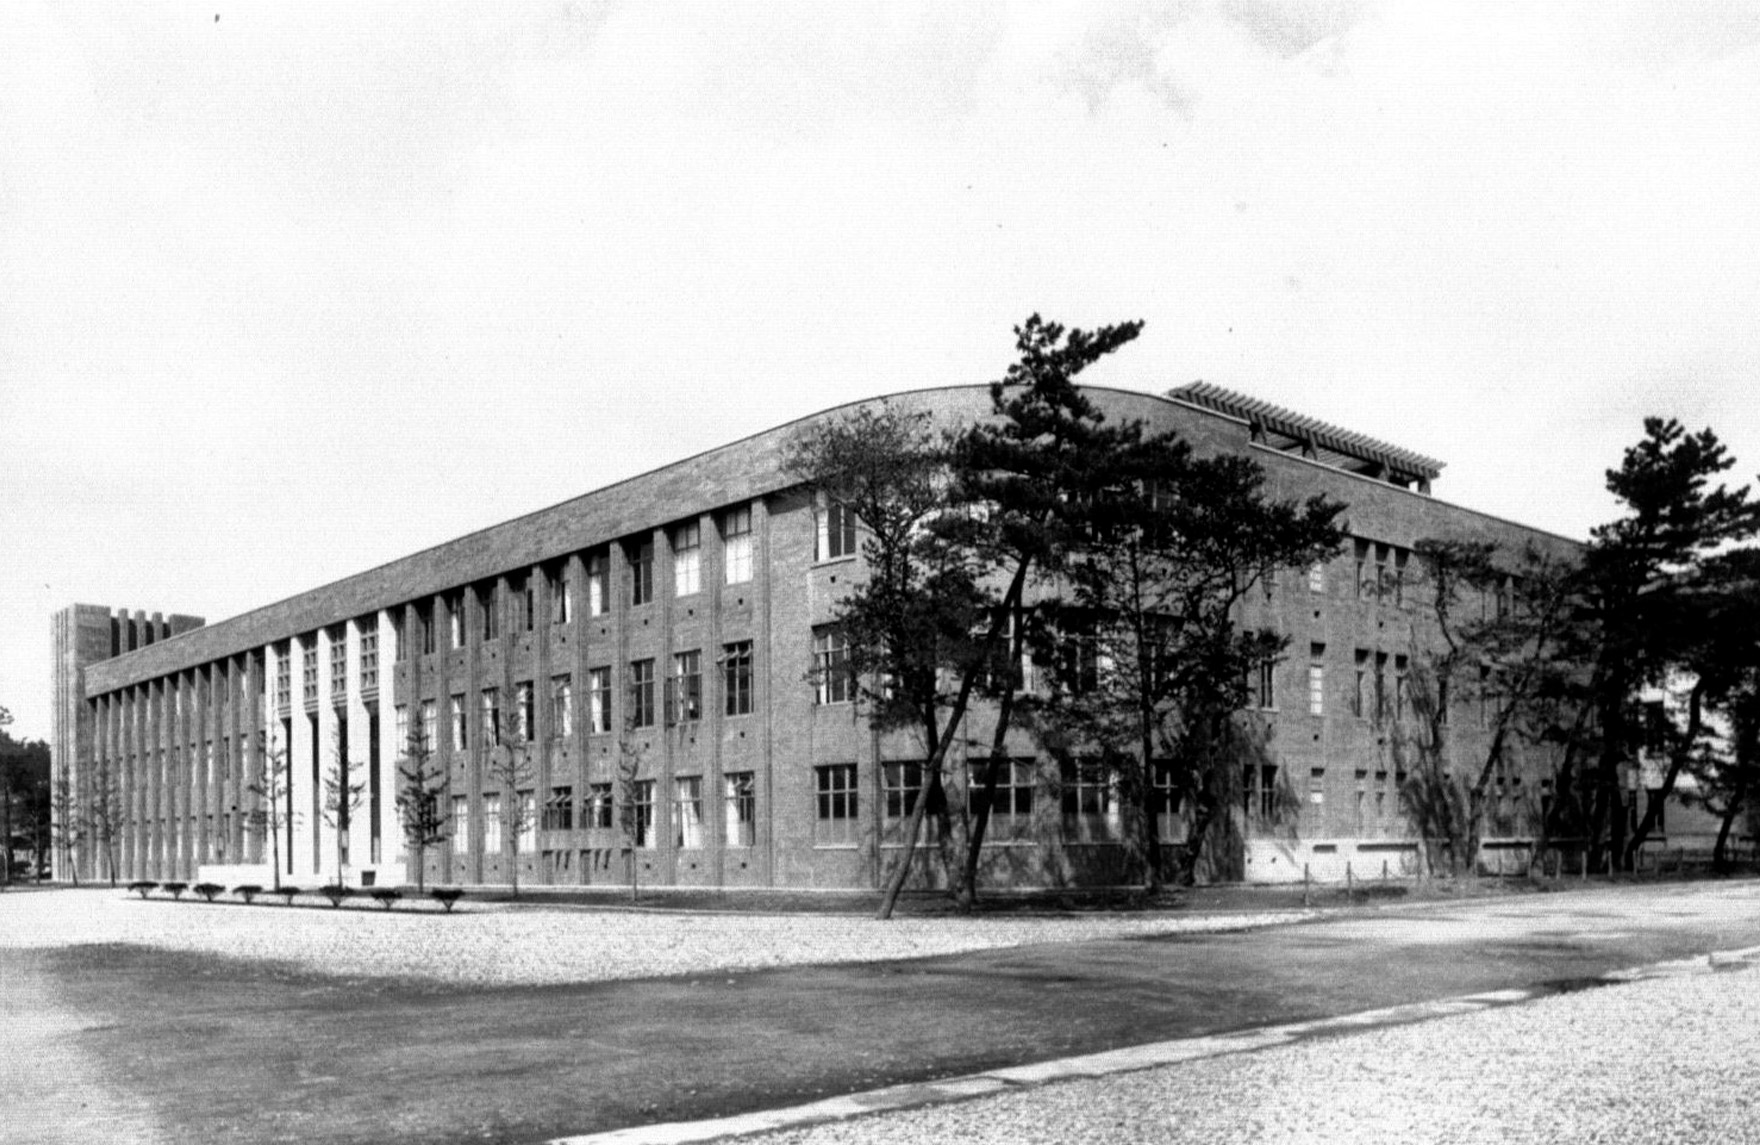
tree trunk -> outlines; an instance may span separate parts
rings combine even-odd
[[[1654,828],[1660,809],[1672,794],[1679,775],[1691,753],[1694,744],[1702,728],[1702,703],[1704,683],[1695,683],[1689,698],[1689,715],[1687,731],[1671,753],[1669,766],[1658,798],[1650,802],[1640,823],[1627,842],[1622,858],[1622,866],[1632,869],[1640,849]]]
[[[1731,866],[1728,859],[1727,845],[1733,824],[1739,813],[1742,803],[1739,795],[1732,795],[1729,804],[1721,818],[1719,832],[1714,845],[1712,864],[1714,871],[1727,874]]]

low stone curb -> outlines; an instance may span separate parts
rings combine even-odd
[[[1213,1057],[1253,1052],[1312,1038],[1331,1037],[1515,1005],[1557,993],[1555,988],[1537,986],[1498,990],[1231,1033],[1173,1040],[988,1071],[975,1075],[895,1086],[788,1107],[708,1120],[656,1124],[554,1139],[547,1145],[681,1145],[805,1127],[874,1113],[900,1111],[985,1097],[1010,1090],[1139,1071]],[[1760,947],[1748,947],[1608,972],[1584,984],[1607,985],[1734,970],[1760,965]]]

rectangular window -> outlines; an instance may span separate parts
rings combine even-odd
[[[847,639],[840,629],[829,628],[816,630],[814,636],[815,702],[820,705],[849,702],[854,696],[854,682],[850,667]]]
[[[437,734],[437,701],[430,699],[421,701],[421,722],[422,746],[428,750],[436,750],[439,745]]]
[[[347,691],[347,646],[346,625],[337,625],[329,631],[330,655],[330,696],[332,704],[340,704],[346,701]]]
[[[991,828],[998,838],[1025,832],[1031,820],[1035,780],[1035,762],[1030,759],[1014,759],[1004,763],[1000,768],[991,809]],[[969,809],[975,810],[976,798],[982,787],[983,762],[975,761],[970,764],[968,796]]]
[[[723,660],[724,708],[726,716],[750,714],[753,709],[753,645],[750,640],[723,645]]]
[[[1395,655],[1395,666],[1394,719],[1405,720],[1408,714],[1409,694],[1409,663],[1406,655]]]
[[[513,730],[516,741],[525,742],[532,740],[535,727],[535,702],[533,684],[528,681],[515,683],[515,725]]]
[[[651,541],[644,541],[628,549],[630,565],[630,599],[632,607],[651,603],[654,598],[654,548]]]
[[[856,516],[837,501],[827,499],[818,517],[817,549],[816,556],[818,560],[828,560],[857,555]]]
[[[275,697],[277,705],[288,705],[291,699],[291,647],[284,646],[275,653]]]
[[[468,851],[471,846],[468,797],[461,795],[455,795],[452,800],[452,818],[450,826],[450,841],[455,850]]]
[[[565,572],[561,568],[547,573],[547,589],[550,601],[551,619],[552,624],[567,624],[571,622],[571,609],[570,584]]]
[[[673,658],[673,671],[666,684],[667,719],[672,723],[692,722],[700,719],[702,709],[701,700],[701,652],[694,650],[675,654]]]
[[[1370,712],[1368,667],[1369,657],[1368,651],[1360,648],[1355,650],[1354,662],[1355,672],[1355,684],[1352,701],[1352,714],[1359,718],[1366,718]]]
[[[613,796],[613,786],[607,782],[588,785],[588,803],[584,811],[584,827],[596,830],[609,830],[615,827]]]
[[[453,729],[453,750],[462,752],[466,750],[468,743],[467,727],[468,719],[464,695],[452,695],[451,700],[451,713]]]
[[[1408,561],[1408,551],[1402,548],[1395,548],[1393,554],[1393,562],[1391,593],[1391,599],[1396,607],[1403,607],[1405,603],[1405,595],[1406,573]]]
[[[1375,655],[1374,698],[1374,721],[1379,723],[1385,720],[1389,713],[1389,702],[1390,698],[1387,687],[1386,674],[1388,656],[1378,651]]]
[[[516,852],[530,852],[536,850],[537,813],[535,791],[529,790],[516,791],[518,831],[514,841]]]
[[[912,814],[923,787],[922,764],[916,761],[895,761],[882,763],[882,810],[884,819],[890,821],[904,820]]]
[[[695,849],[703,846],[703,798],[701,777],[675,777],[673,799],[673,846],[680,849]]]
[[[1248,684],[1251,705],[1264,710],[1271,710],[1275,708],[1274,676],[1274,662],[1270,659],[1263,659],[1250,670]]]
[[[572,830],[574,825],[574,809],[571,786],[558,786],[552,788],[545,805],[543,824],[545,830]]]
[[[820,766],[815,768],[817,793],[814,841],[816,845],[853,846],[858,842],[857,827],[858,796],[856,784],[858,767],[853,763]]]
[[[376,690],[378,686],[378,632],[376,627],[359,627],[360,649],[360,686],[363,692]]]
[[[654,794],[655,784],[653,780],[638,780],[632,784],[632,797],[631,801],[634,837],[632,841],[637,849],[653,849],[656,845],[654,826]]]
[[[516,632],[534,630],[535,590],[529,574],[517,577],[510,582],[511,601],[514,611],[513,627]]]
[[[723,516],[724,561],[725,583],[731,585],[748,582],[753,578],[753,550],[750,506],[729,510]]]
[[[496,591],[492,583],[479,588],[477,592],[477,600],[481,623],[481,638],[484,643],[491,642],[499,638],[499,610],[497,606]]]
[[[566,738],[572,735],[572,679],[568,674],[552,678],[552,702],[551,725],[553,735]]]
[[[608,666],[589,669],[588,676],[589,723],[588,731],[595,734],[609,732],[611,728],[612,711],[611,696],[611,671]]]
[[[638,728],[649,727],[655,723],[655,684],[654,661],[650,659],[631,661],[628,691],[628,716],[631,726]]]
[[[465,598],[463,592],[455,593],[445,601],[448,614],[451,640],[450,647],[454,649],[463,649],[466,645],[466,637],[464,613]]]
[[[731,847],[750,847],[755,845],[755,788],[754,773],[750,772],[728,773],[724,778],[725,802],[725,845]]]
[[[437,649],[436,625],[434,619],[432,603],[423,603],[416,607],[416,621],[420,630],[422,655],[433,655]]]
[[[499,688],[486,688],[481,693],[482,738],[486,746],[498,746],[502,741],[500,695]]]
[[[410,724],[410,713],[407,705],[396,705],[394,710],[395,716],[395,740],[396,750],[401,754],[408,752],[409,748],[411,731]]]
[[[1310,663],[1308,669],[1308,701],[1310,714],[1317,716],[1324,714],[1324,665],[1325,645],[1321,643],[1310,643]]]
[[[1393,587],[1391,570],[1389,565],[1391,546],[1379,543],[1374,546],[1375,552],[1375,568],[1374,572],[1375,584],[1374,599],[1383,603],[1391,601]]]
[[[484,854],[496,853],[502,849],[501,797],[499,793],[489,793],[482,796],[483,841],[482,845]]]
[[[316,704],[318,697],[318,654],[316,633],[306,639],[302,647],[302,674],[303,696],[305,704]]]
[[[1174,763],[1170,760],[1154,760],[1151,769],[1151,814],[1155,816],[1159,840],[1164,844],[1182,840],[1186,832],[1180,818],[1182,796]]]
[[[1361,539],[1355,539],[1353,543],[1356,577],[1356,589],[1358,598],[1362,600],[1374,600],[1377,590],[1375,579],[1375,570],[1371,560],[1372,551],[1370,543]]]
[[[590,616],[598,616],[606,614],[609,608],[609,575],[608,570],[609,558],[606,552],[601,551],[588,556],[586,562],[586,573],[588,596],[588,612]]]
[[[1065,840],[1081,842],[1115,842],[1122,838],[1122,821],[1116,773],[1112,769],[1088,760],[1066,761],[1061,767],[1062,818]]]
[[[1325,563],[1321,561],[1314,561],[1310,566],[1307,573],[1307,583],[1310,593],[1322,594],[1325,592]]]
[[[1246,765],[1243,769],[1244,810],[1249,817],[1263,823],[1270,823],[1275,819],[1277,810],[1276,787],[1277,766],[1273,765]]]
[[[700,527],[697,521],[677,526],[672,535],[673,550],[674,592],[675,597],[682,597],[701,591],[701,550]]]
[[[401,605],[390,611],[391,637],[394,662],[401,663],[407,661],[408,651],[405,610]]]

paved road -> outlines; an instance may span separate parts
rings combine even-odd
[[[37,953],[17,962],[8,990],[46,984],[64,1031],[71,1007],[86,1073],[104,1078],[116,1114],[149,1104],[169,1139],[270,1141],[537,1140],[642,1122],[688,1120],[1126,1045],[1307,1019],[1513,986],[1570,986],[1619,967],[1760,944],[1760,883],[1628,888],[1355,913],[1268,931],[1039,946],[923,960],[576,986],[465,991],[399,987],[237,966],[195,968],[189,956],[90,947]],[[156,1002],[151,1017],[130,1017],[145,994]]]

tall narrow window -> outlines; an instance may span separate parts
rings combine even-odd
[[[309,705],[316,704],[318,697],[318,653],[316,632],[307,637],[302,646],[302,677],[304,702]]]
[[[1310,565],[1307,574],[1307,584],[1310,592],[1319,594],[1325,592],[1325,565],[1324,561],[1317,560]]]
[[[588,602],[588,615],[597,616],[606,614],[609,608],[609,574],[608,570],[609,560],[607,552],[601,551],[588,556],[586,562],[586,571]]]
[[[437,649],[437,637],[432,602],[419,604],[416,609],[416,622],[420,631],[422,655],[433,655]]]
[[[502,834],[501,798],[499,793],[487,793],[482,796],[483,846],[484,855],[490,854],[500,851],[503,845]]]
[[[529,573],[520,576],[511,582],[511,599],[515,611],[514,624],[515,631],[532,631],[534,627],[535,597],[535,589]]]
[[[1394,719],[1403,720],[1407,718],[1410,696],[1409,663],[1406,655],[1395,655],[1395,666]]]
[[[468,740],[467,731],[467,713],[464,695],[452,695],[451,700],[452,744],[454,751],[463,751],[467,749]]]
[[[854,681],[850,669],[847,639],[841,630],[833,628],[817,630],[814,635],[815,701],[820,705],[849,702],[853,699]]]
[[[632,786],[632,814],[634,833],[633,845],[640,849],[653,849],[656,845],[654,826],[654,796],[655,782],[649,779],[636,781]]]
[[[1375,655],[1374,698],[1374,719],[1378,724],[1387,718],[1390,697],[1387,688],[1386,673],[1388,656],[1378,651]]]
[[[817,790],[814,843],[818,845],[854,845],[857,841],[857,820],[858,794],[856,785],[857,769],[854,763],[820,766],[815,769]]]
[[[483,690],[481,694],[482,735],[485,746],[498,746],[501,742],[501,722],[500,689],[491,687]]]
[[[827,499],[818,518],[817,559],[826,560],[852,556],[857,553],[857,518],[838,501]]]
[[[449,620],[451,642],[450,646],[454,649],[463,649],[466,645],[464,607],[465,597],[461,591],[447,598],[446,604]]]
[[[597,783],[589,785],[588,800],[583,812],[584,818],[583,826],[592,830],[612,830],[615,824],[612,784],[608,783]]]
[[[532,682],[522,681],[515,684],[515,718],[514,735],[517,741],[524,742],[531,740],[535,731],[534,692]]]
[[[283,645],[275,651],[275,701],[278,706],[288,705],[291,701],[291,674],[292,654],[290,645]]]
[[[570,675],[563,675],[552,678],[552,710],[551,725],[553,734],[564,738],[572,736],[572,680]]]
[[[701,653],[694,650],[673,655],[673,672],[667,682],[667,694],[668,720],[674,724],[699,720],[701,713]]]
[[[725,584],[732,585],[751,581],[753,573],[753,559],[751,509],[747,506],[727,511],[723,517],[724,558]]]
[[[731,847],[752,847],[755,842],[755,791],[754,772],[737,772],[724,775],[725,799],[725,845]]]
[[[607,666],[588,670],[589,733],[605,733],[611,730],[612,707],[611,702],[611,671]]]
[[[499,610],[497,606],[497,595],[493,583],[480,587],[477,593],[478,606],[481,619],[481,639],[485,643],[499,639]]]
[[[395,705],[395,746],[400,755],[410,750],[411,737],[410,714],[408,705]]]
[[[895,761],[882,763],[882,818],[891,824],[902,821],[911,815],[922,792],[922,764],[917,761]],[[925,826],[931,819],[924,819]]]
[[[751,641],[740,641],[723,646],[723,659],[724,709],[727,716],[750,714],[753,709],[753,645]]]
[[[336,625],[329,631],[330,653],[330,693],[331,703],[338,705],[346,702],[347,690],[347,637],[345,625]]]
[[[1352,700],[1352,715],[1359,718],[1366,718],[1370,713],[1369,672],[1369,651],[1360,648],[1355,650],[1354,661],[1355,676]]]
[[[1254,705],[1260,709],[1269,710],[1275,709],[1275,686],[1274,661],[1269,658],[1260,660],[1250,671],[1249,689]]]
[[[1035,762],[1030,759],[1014,759],[1000,764],[991,809],[991,827],[998,839],[1025,835],[1030,827],[1035,783]],[[983,764],[974,762],[972,766],[973,781],[968,790],[968,801],[975,808],[975,800],[983,785],[978,780]]]
[[[701,587],[701,549],[700,526],[696,521],[678,526],[673,532],[672,538],[673,548],[674,596],[680,597],[697,593]]]
[[[1405,603],[1405,586],[1409,552],[1402,548],[1394,548],[1393,559],[1391,594],[1392,603],[1397,607],[1403,607]]]
[[[703,844],[703,802],[701,777],[675,777],[674,784],[673,815],[674,848],[700,848]]]
[[[547,588],[550,602],[552,624],[567,624],[571,622],[571,586],[564,569],[558,568],[548,572]]]
[[[514,841],[516,852],[530,852],[536,850],[537,808],[535,791],[530,789],[516,791],[518,831]]]
[[[437,736],[437,701],[430,699],[426,699],[421,702],[420,716],[421,722],[422,747],[429,751],[437,751],[440,745]]]
[[[557,786],[552,788],[544,807],[543,826],[545,830],[572,830],[574,826],[574,811],[571,786]]]
[[[360,687],[363,692],[374,691],[378,688],[378,632],[376,627],[359,627],[360,651]]]
[[[1308,701],[1310,714],[1317,716],[1324,714],[1324,667],[1325,645],[1321,643],[1310,643],[1310,662],[1308,668]]]
[[[631,547],[629,551],[630,569],[630,599],[633,607],[651,603],[654,597],[654,548],[651,541],[644,541]]]
[[[655,723],[655,696],[654,661],[650,659],[631,661],[628,691],[628,715],[631,726],[638,728],[649,727]]]
[[[469,808],[468,798],[463,795],[455,795],[452,800],[452,814],[450,836],[450,841],[455,851],[468,852],[471,846]]]

